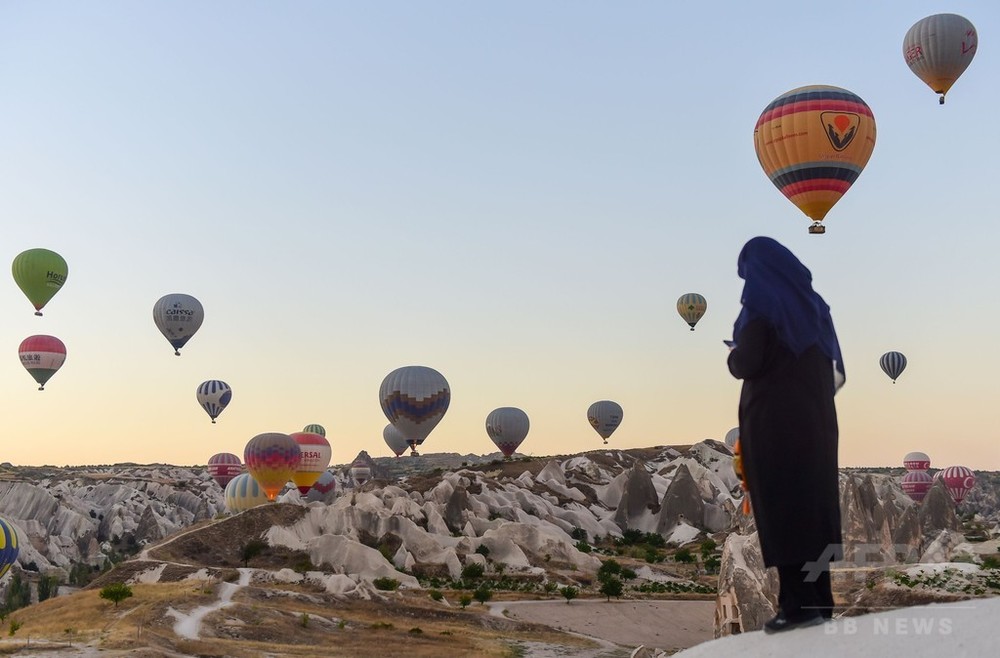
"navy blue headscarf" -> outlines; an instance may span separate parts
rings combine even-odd
[[[738,258],[738,274],[745,282],[741,300],[743,307],[734,325],[733,335],[738,344],[740,333],[751,320],[763,317],[776,331],[779,341],[797,356],[815,344],[833,362],[837,389],[846,380],[843,360],[829,307],[820,295],[813,290],[811,272],[785,247],[769,237],[755,237],[746,243]]]

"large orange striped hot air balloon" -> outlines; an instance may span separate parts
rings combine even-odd
[[[809,232],[819,234],[826,232],[822,222],[828,212],[847,191],[858,177],[872,154],[876,139],[876,125],[871,109],[860,97],[845,89],[831,86],[816,85],[797,88],[783,94],[770,103],[761,114],[754,129],[754,143],[759,162],[772,183],[813,222]]]

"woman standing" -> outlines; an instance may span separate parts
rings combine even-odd
[[[764,624],[764,631],[771,633],[821,623],[832,615],[833,603],[828,562],[842,556],[838,476],[838,429],[834,395],[845,380],[843,362],[829,307],[813,289],[811,273],[790,251],[772,238],[755,237],[745,245],[738,259],[738,274],[745,282],[742,297],[743,307],[735,323],[728,364],[732,376],[743,380],[739,409],[740,442],[745,476],[765,565],[778,569],[780,584],[778,615]]]

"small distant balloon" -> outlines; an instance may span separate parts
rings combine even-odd
[[[904,60],[914,74],[939,95],[939,103],[944,104],[946,94],[971,63],[977,51],[978,39],[976,29],[969,20],[957,14],[944,13],[925,17],[913,25],[905,35],[903,43]]]
[[[383,430],[383,435],[384,441],[397,458],[401,455],[408,449],[409,445],[406,439],[392,424],[387,424]]]
[[[901,484],[903,491],[912,499],[916,502],[921,502],[929,491],[933,483],[933,479],[926,471],[918,470],[914,470],[905,474],[902,479]]]
[[[27,250],[16,256],[12,264],[12,275],[17,285],[35,308],[35,315],[42,316],[41,310],[62,287],[68,275],[68,265],[61,255],[47,249],[38,248]]]
[[[332,449],[328,440],[321,434],[303,431],[290,434],[291,438],[297,443],[301,451],[301,459],[291,479],[304,497],[329,465],[332,457]]]
[[[244,461],[251,476],[255,479],[267,496],[268,500],[273,501],[292,477],[301,460],[301,449],[294,439],[286,434],[275,432],[258,434],[248,442],[244,452]]]
[[[695,326],[705,313],[707,309],[707,302],[704,296],[697,293],[688,293],[683,295],[678,299],[676,307],[679,314],[690,327],[691,332],[695,330]]]
[[[607,440],[618,427],[623,419],[623,411],[621,406],[615,402],[608,400],[596,401],[588,408],[587,415],[588,421],[593,428],[604,440],[604,444],[608,444]]]
[[[964,466],[951,466],[946,468],[942,471],[941,478],[949,492],[956,505],[962,502],[970,490],[974,487],[976,480],[976,476],[972,470]]]
[[[352,464],[350,471],[351,477],[357,487],[361,487],[371,479],[371,469],[367,462],[361,459],[356,459]]]
[[[198,402],[210,417],[214,425],[216,423],[216,419],[228,405],[232,398],[232,390],[230,386],[221,380],[208,380],[197,386],[196,395]]]
[[[19,546],[16,528],[10,523],[4,519],[0,518],[0,580],[7,573],[12,565],[16,563],[19,552]]]
[[[731,449],[735,446],[739,438],[740,434],[740,428],[737,426],[728,431],[724,439],[725,444]]]
[[[322,425],[318,424],[309,424],[304,427],[302,431],[309,433],[317,434],[321,436],[326,437],[326,430]]]
[[[191,338],[198,330],[204,321],[204,310],[200,302],[192,296],[180,293],[173,293],[161,297],[153,307],[153,318],[157,327],[175,350],[175,355],[180,355],[179,351]]]
[[[884,354],[880,357],[880,367],[891,380],[894,384],[905,369],[907,364],[907,359],[902,353],[895,351],[891,351]]]
[[[904,468],[908,471],[927,471],[930,467],[931,462],[929,457],[926,453],[915,451],[906,454],[903,459]]]
[[[511,407],[503,407],[494,410],[487,416],[485,424],[486,431],[489,437],[508,460],[521,444],[527,435],[530,425],[528,416],[522,409]]]
[[[268,503],[270,500],[257,481],[248,473],[242,473],[231,480],[226,487],[224,494],[226,509],[235,514]]]
[[[19,357],[22,365],[39,385],[38,390],[44,390],[44,386],[49,380],[62,366],[66,358],[66,347],[60,339],[47,335],[35,335],[24,339],[19,346]]]
[[[234,478],[242,473],[242,463],[237,455],[230,453],[218,453],[209,458],[207,466],[207,470],[217,484],[224,490],[227,486]]]

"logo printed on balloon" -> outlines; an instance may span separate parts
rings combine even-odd
[[[826,129],[826,133],[831,145],[837,152],[842,151],[850,145],[856,135],[860,120],[860,115],[829,112],[821,112],[820,117]]]

